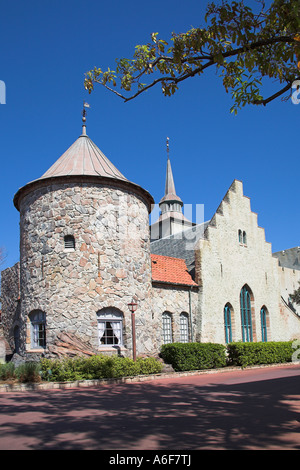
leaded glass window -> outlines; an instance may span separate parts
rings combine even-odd
[[[189,332],[188,315],[185,313],[181,313],[180,316],[180,342],[185,343],[189,342]]]
[[[166,312],[164,312],[162,316],[162,325],[163,339],[163,344],[172,343],[172,318],[170,313]]]
[[[232,326],[231,321],[232,323],[231,312],[231,308],[229,304],[227,304],[224,308],[224,317],[225,337],[225,342],[228,343],[232,342]]]
[[[261,310],[261,326],[262,342],[267,342],[267,311],[266,307],[262,307]]]
[[[243,342],[252,342],[253,340],[252,324],[251,309],[251,297],[250,292],[247,286],[244,286],[241,291],[240,296],[241,323],[242,325],[242,338]]]

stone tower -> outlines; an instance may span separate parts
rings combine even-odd
[[[111,353],[118,351],[125,355],[131,355],[132,342],[131,315],[127,304],[134,298],[138,305],[136,332],[137,338],[137,353],[148,354],[153,348],[151,334],[151,273],[149,215],[154,201],[149,193],[123,176],[87,135],[84,117],[81,135],[44,175],[20,188],[14,198],[14,203],[20,214],[20,350],[28,354],[51,353],[60,335],[67,332],[97,351]]]

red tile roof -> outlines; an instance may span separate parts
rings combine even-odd
[[[153,254],[151,254],[152,266],[152,280],[162,282],[175,284],[194,286],[198,285],[194,282],[187,269],[185,261],[182,259]]]

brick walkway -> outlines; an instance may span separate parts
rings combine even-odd
[[[237,449],[300,450],[299,420],[300,376],[300,364],[289,365],[186,375],[172,374],[151,380],[117,383],[105,383],[100,386],[80,387],[74,386],[67,389],[30,390],[6,392],[0,394],[0,450],[53,449],[144,450],[148,449],[163,450]]]

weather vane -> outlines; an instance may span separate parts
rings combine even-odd
[[[86,120],[86,109],[84,108],[90,108],[90,105],[84,101],[83,104],[83,109],[82,113],[83,119],[82,119],[84,123]]]
[[[82,135],[86,135],[86,109],[84,108],[90,108],[90,105],[84,101],[83,103],[82,120],[83,123],[82,128]]]

